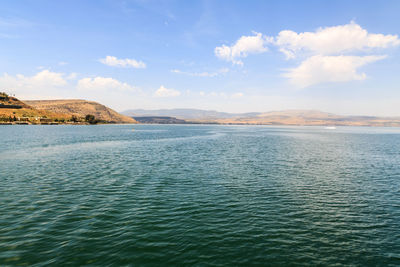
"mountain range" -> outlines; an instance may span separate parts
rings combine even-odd
[[[234,113],[220,112],[213,110],[189,109],[162,109],[152,110],[136,109],[132,109],[121,112],[121,114],[134,117],[135,116],[164,116],[175,117],[179,119],[191,120],[224,119],[239,117],[249,117],[256,116],[261,113],[254,112],[250,113]]]
[[[400,117],[355,116],[338,115],[316,110],[290,110],[263,112],[237,113],[220,112],[213,110],[189,109],[168,109],[150,110],[138,109],[126,110],[121,114],[97,102],[77,99],[73,100],[29,100],[21,101],[4,93],[0,93],[0,123],[23,122],[35,124],[54,123],[88,123],[87,115],[94,117],[98,122],[107,123],[137,123],[170,124],[208,123],[213,124],[234,124],[245,125],[249,124],[260,125],[302,125],[349,126],[395,126],[400,127]]]
[[[315,110],[290,110],[263,112],[239,113],[234,113],[220,112],[212,110],[188,109],[168,109],[150,110],[136,109],[134,110],[127,110],[121,113],[132,117],[139,121],[141,117],[146,117],[146,123],[152,123],[149,119],[151,116],[157,117],[157,124],[160,120],[160,116],[164,116],[170,118],[172,117],[180,120],[184,120],[184,123],[206,123],[229,124],[251,124],[274,125],[319,125],[336,126],[341,125],[346,126],[400,126],[400,117],[355,116],[338,115],[330,113]]]

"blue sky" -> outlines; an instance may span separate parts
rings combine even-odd
[[[195,108],[234,112],[265,111],[291,109],[316,109],[341,114],[400,116],[400,19],[400,1],[116,1],[4,1],[0,0],[0,90],[11,93],[22,99],[42,99],[81,98],[98,101],[119,111],[127,109]]]

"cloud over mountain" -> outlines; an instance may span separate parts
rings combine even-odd
[[[175,97],[180,95],[181,93],[178,91],[174,89],[169,89],[161,85],[159,89],[155,91],[154,96],[157,97]]]
[[[54,91],[67,85],[67,80],[71,77],[65,75],[64,73],[55,72],[48,70],[43,70],[31,76],[27,76],[22,74],[11,75],[4,73],[0,78],[0,85],[2,88],[10,93],[16,94],[20,96],[32,96],[46,94],[51,95]]]
[[[307,58],[298,67],[290,69],[283,76],[289,78],[290,82],[294,85],[301,88],[307,87],[316,84],[326,82],[344,82],[354,80],[363,80],[366,78],[366,74],[357,72],[358,68],[365,65],[385,58],[385,56],[327,56],[318,55]]]

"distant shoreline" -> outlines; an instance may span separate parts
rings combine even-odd
[[[0,125],[78,125],[101,124],[133,124],[137,123],[146,124],[208,125],[260,125],[283,126],[319,126],[323,127],[346,126],[387,127],[400,127],[400,117],[389,117],[341,115],[315,110],[289,110],[262,112],[238,113],[230,113],[211,110],[189,109],[135,110],[129,110],[125,111],[121,114],[105,106],[96,102],[84,100],[30,100],[23,102],[14,97],[9,96],[5,93],[0,93]]]
[[[325,127],[348,126],[384,127],[400,127],[400,120],[393,120],[378,118],[369,118],[352,117],[353,121],[349,118],[342,118],[322,119],[298,117],[283,118],[275,119],[263,118],[259,121],[253,118],[235,118],[227,119],[217,118],[208,120],[204,119],[192,120],[194,119],[185,119],[168,116],[132,116],[139,124],[157,124],[161,125],[166,124],[171,124],[184,125],[188,124],[197,125],[201,124],[212,125],[259,125],[282,126],[318,126]]]
[[[400,127],[400,125],[355,125],[343,124],[339,125],[325,124],[263,124],[241,123],[226,123],[204,122],[187,122],[185,123],[100,123],[96,124],[84,123],[0,123],[0,126],[22,126],[20,125],[39,126],[43,125],[50,126],[64,125],[73,126],[82,126],[105,125],[175,125],[179,126],[185,125],[190,126],[194,125],[225,126],[264,126],[287,127],[376,127],[393,128]]]
[[[19,122],[1,122],[0,125],[35,125],[77,125],[111,125],[124,124],[128,124],[137,125],[137,123],[127,123],[113,122],[99,123],[93,124],[85,122],[71,123],[60,123],[56,122],[42,123],[37,123]]]

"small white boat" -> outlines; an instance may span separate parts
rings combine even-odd
[[[330,130],[334,130],[337,128],[334,126],[328,126],[324,128]]]

